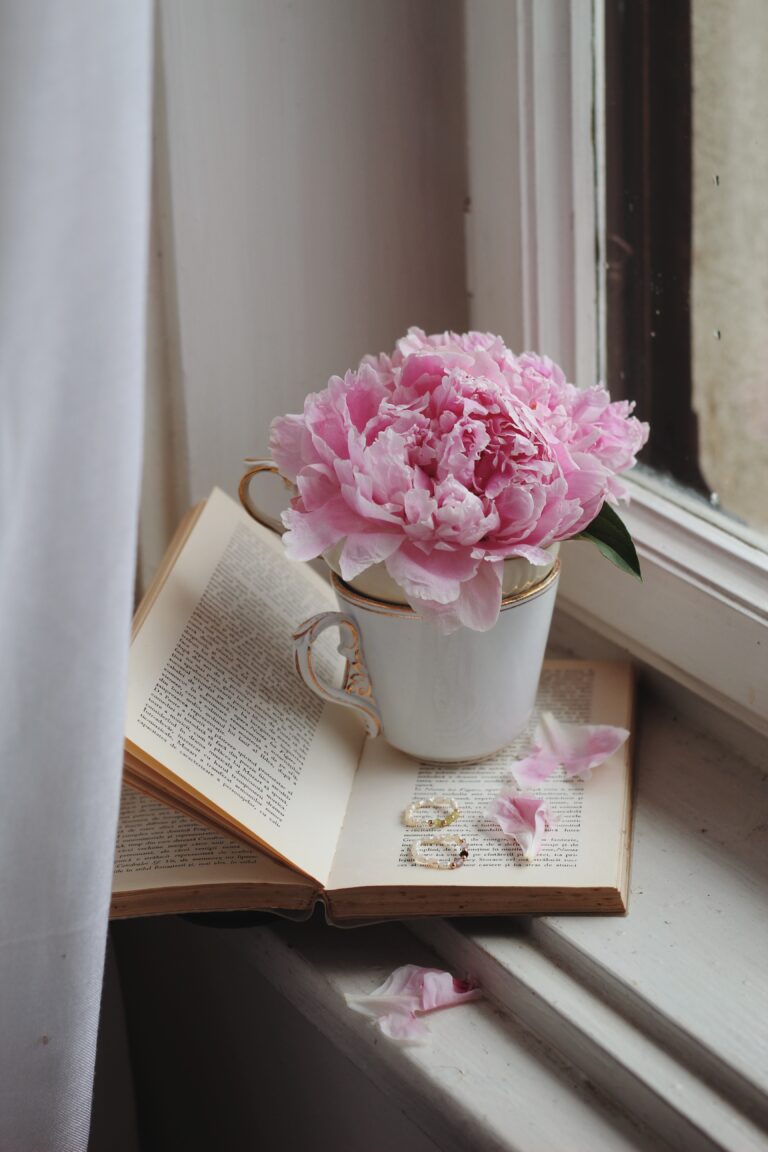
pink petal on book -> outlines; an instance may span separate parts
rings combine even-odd
[[[529,756],[512,764],[512,772],[517,783],[522,788],[533,787],[545,780],[556,770],[560,762],[558,758],[550,752],[535,745]]]
[[[533,860],[539,851],[543,834],[546,826],[553,826],[555,819],[546,802],[540,797],[501,792],[494,800],[487,814],[496,820],[504,833],[517,841],[527,862]]]
[[[567,724],[556,720],[552,713],[544,713],[534,738],[536,744],[554,756],[563,767],[567,776],[581,776],[588,779],[592,769],[602,764],[621,748],[631,734],[625,728],[602,725]]]
[[[479,998],[483,994],[470,984],[456,979],[448,972],[414,965],[405,965],[395,970],[377,989],[366,995],[347,996],[347,1003],[353,1010],[376,1019],[382,1032],[391,1038],[403,1042],[417,1042],[427,1031],[426,1026],[414,1014],[429,1012]]]

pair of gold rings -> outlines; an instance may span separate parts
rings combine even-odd
[[[443,870],[454,869],[463,865],[469,855],[468,843],[464,838],[458,835],[425,837],[418,840],[411,846],[411,857],[414,863],[426,867]],[[454,823],[461,813],[454,797],[434,796],[427,799],[412,802],[403,814],[404,824],[409,828],[428,829],[444,828]],[[434,815],[420,815],[424,810],[431,811]],[[444,852],[435,852],[441,848]]]

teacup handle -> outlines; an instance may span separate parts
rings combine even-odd
[[[369,735],[376,736],[381,732],[381,718],[364,660],[360,635],[356,622],[351,616],[338,612],[324,612],[305,621],[293,634],[295,662],[299,674],[310,689],[321,699],[351,708],[360,714],[364,719]],[[312,650],[315,641],[328,627],[338,626],[340,635],[339,652],[347,661],[343,685],[340,689],[320,679],[313,665]]]
[[[280,534],[284,531],[283,525],[277,520],[269,516],[251,501],[250,490],[251,482],[255,476],[264,473],[280,475],[279,468],[268,458],[254,459],[248,458],[244,462],[249,468],[240,479],[238,491],[239,498],[244,508],[256,521]],[[283,478],[284,485],[295,492],[291,483]]]

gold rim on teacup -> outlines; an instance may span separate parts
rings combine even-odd
[[[360,592],[342,580],[336,573],[331,572],[331,583],[337,596],[349,603],[376,614],[419,620],[425,619],[409,605],[397,603],[375,598]],[[525,588],[521,591],[502,598],[500,611],[503,612],[542,595],[559,577],[561,561],[557,558],[547,575],[540,581]]]

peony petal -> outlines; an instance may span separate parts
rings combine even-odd
[[[423,552],[408,542],[386,560],[386,565],[389,573],[405,592],[414,608],[419,611],[419,602],[425,600],[434,601],[440,604],[448,604],[456,601],[460,593],[460,584],[475,575],[479,563],[468,550]]]
[[[410,392],[417,396],[426,391],[431,391],[439,385],[450,366],[450,358],[443,355],[419,351],[408,356],[403,365],[400,377],[400,389],[404,392]]]
[[[471,629],[479,631],[486,631],[493,627],[498,619],[502,596],[502,586],[503,566],[501,562],[481,561],[474,577],[460,585],[460,592],[456,604],[456,613],[459,623]]]
[[[372,565],[384,561],[403,544],[403,535],[398,532],[387,532],[365,531],[354,533],[347,537],[339,562],[342,578],[346,581],[351,581],[358,575]]]
[[[555,819],[546,802],[540,797],[507,792],[503,791],[495,798],[486,815],[495,819],[505,834],[517,841],[521,848],[525,861],[531,861],[538,853],[545,827],[554,825]]]
[[[536,546],[521,544],[515,544],[504,550],[504,558],[519,557],[526,560],[531,564],[535,566],[545,566],[553,560],[551,554],[544,549]]]
[[[583,530],[598,514],[603,503],[610,473],[598,460],[585,453],[573,452],[573,459],[579,470],[568,475],[568,499],[575,499],[580,507],[580,516],[568,527],[568,535],[572,536]]]
[[[314,448],[302,414],[289,414],[271,421],[269,442],[271,458],[279,468],[281,475],[295,483],[298,472],[306,465],[319,459]]]
[[[303,511],[310,512],[322,507],[338,493],[338,485],[327,464],[308,465],[301,469],[296,478],[296,482],[301,501]]]
[[[592,769],[602,764],[621,748],[631,734],[625,728],[602,725],[567,724],[559,721],[550,713],[544,713],[534,739],[539,746],[556,757],[569,777],[578,775],[588,779]]]
[[[304,411],[304,420],[311,438],[315,458],[331,465],[337,457],[346,455],[346,449],[350,424],[345,402],[345,392],[351,381],[332,376],[325,392],[308,395],[305,400]]]
[[[414,525],[418,527],[418,534],[429,537],[434,533],[434,514],[437,509],[437,503],[434,497],[422,486],[413,488],[405,493],[403,504],[406,522],[408,526]]]
[[[345,536],[365,530],[366,522],[351,510],[342,496],[336,496],[318,509],[306,512],[293,508],[283,513],[282,522],[288,530],[282,538],[289,559],[305,561],[317,557]]]
[[[371,479],[371,497],[378,504],[397,502],[401,504],[405,493],[412,487],[413,470],[408,458],[406,441],[404,437],[389,427],[379,433],[375,441],[363,450],[361,456],[361,467]]]
[[[375,502],[372,498],[371,491],[370,478],[357,473],[354,477],[354,483],[341,485],[341,491],[349,507],[355,510],[362,520],[370,526],[380,528],[383,523],[390,523],[399,527],[401,523],[400,517],[389,507]]]
[[[424,1021],[412,1014],[400,1013],[391,1013],[379,1019],[378,1024],[382,1033],[390,1039],[403,1046],[423,1043],[430,1031]]]
[[[345,397],[345,402],[352,425],[358,432],[362,433],[369,421],[377,415],[382,401],[386,399],[387,389],[379,374],[371,365],[361,365],[360,369],[353,379]]]
[[[522,788],[535,786],[550,777],[560,763],[558,758],[550,752],[538,747],[534,746],[529,757],[517,761],[512,764],[512,772],[517,783]]]
[[[480,990],[467,982],[457,980],[448,972],[432,970],[426,970],[423,979],[421,1010],[426,1012],[455,1005],[480,998],[482,994]]]
[[[457,980],[447,971],[415,965],[406,965],[397,969],[377,988],[369,994],[346,996],[348,1006],[353,1010],[376,1019],[382,1032],[392,1039],[402,1043],[419,1042],[427,1032],[426,1025],[415,1015],[458,1005],[482,997],[482,992],[469,982]]]
[[[365,1014],[378,1016],[389,1011],[413,1011],[421,1007],[424,978],[427,973],[438,973],[442,970],[425,968],[417,965],[404,965],[393,971],[384,982],[370,993],[347,998],[350,1007]]]

